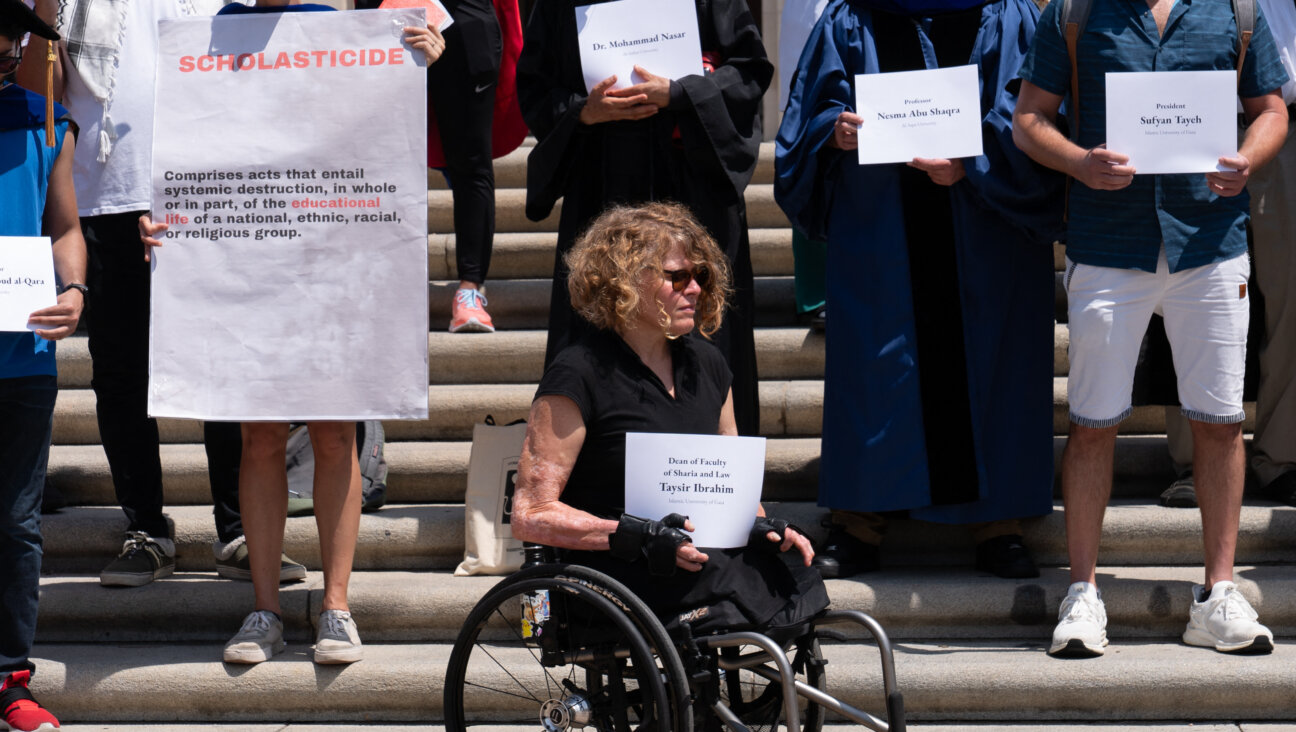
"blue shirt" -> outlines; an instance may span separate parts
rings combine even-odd
[[[320,4],[306,3],[296,5],[280,6],[247,6],[235,1],[223,6],[217,15],[249,14],[287,12],[309,12],[332,11],[336,9],[332,7]]]
[[[1092,190],[1078,181],[1071,187],[1067,239],[1067,257],[1078,263],[1154,272],[1163,243],[1171,273],[1237,257],[1246,251],[1245,223],[1249,214],[1249,194],[1221,198],[1209,190],[1204,174],[1178,175],[1136,175],[1131,185],[1119,191]],[[1088,148],[1104,143],[1106,124],[1105,72],[1113,71],[1236,70],[1239,42],[1231,0],[1180,0],[1173,7],[1161,36],[1144,0],[1095,0],[1078,47],[1080,111],[1079,145]],[[1019,75],[1052,95],[1068,96],[1070,92],[1070,63],[1061,27],[1059,0],[1046,7]],[[1241,97],[1257,97],[1278,89],[1288,80],[1264,15],[1257,6],[1257,22],[1243,66],[1238,89]]]
[[[68,126],[66,110],[56,104],[55,148],[47,147],[44,126],[45,98],[10,84],[0,89],[0,236],[40,236],[51,170],[63,144]],[[57,370],[54,345],[31,332],[0,332],[0,379],[40,375],[56,375]]]

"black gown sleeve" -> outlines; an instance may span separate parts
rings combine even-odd
[[[773,66],[769,61],[755,21],[745,0],[711,0],[699,5],[702,52],[720,54],[720,62],[713,73],[687,76],[677,80],[682,92],[678,122],[686,158],[726,187],[726,202],[733,203],[740,199],[755,170],[761,138],[760,110],[762,97],[769,86],[773,75]]]
[[[535,5],[527,24],[524,45],[516,67],[516,77],[519,104],[526,123],[539,142],[528,156],[526,215],[535,222],[547,217],[563,193],[574,162],[580,151],[581,126],[579,117],[587,99],[578,68],[575,76],[580,83],[573,87],[566,77],[568,54],[578,52],[576,45],[566,43],[574,30],[574,11],[572,3],[565,0],[542,0]]]

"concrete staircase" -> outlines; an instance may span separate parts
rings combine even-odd
[[[162,420],[163,464],[178,553],[178,576],[138,589],[101,589],[96,574],[119,548],[125,521],[117,508],[95,421],[88,350],[78,337],[60,347],[60,381],[50,479],[74,505],[45,519],[46,551],[34,691],[73,729],[244,730],[435,729],[441,717],[441,687],[451,642],[468,610],[498,579],[450,576],[463,551],[463,495],[472,426],[489,414],[505,421],[524,416],[540,374],[557,214],[538,225],[523,217],[525,148],[497,162],[499,230],[489,288],[492,315],[503,330],[490,336],[444,334],[456,279],[449,193],[439,175],[429,174],[430,416],[426,421],[388,423],[389,506],[363,518],[350,601],[366,644],[366,661],[347,668],[316,667],[308,658],[323,589],[313,519],[289,519],[286,551],[312,568],[308,581],[283,588],[288,652],[257,668],[228,667],[219,663],[221,647],[252,605],[251,585],[216,579],[211,548],[214,539],[200,427],[192,422]],[[1179,645],[1192,583],[1201,581],[1198,512],[1157,507],[1156,494],[1171,478],[1161,408],[1142,408],[1130,419],[1117,447],[1117,502],[1108,514],[1103,538],[1102,577],[1113,645],[1104,659],[1057,662],[1043,654],[1067,582],[1062,510],[1027,525],[1027,539],[1045,570],[1038,581],[1009,581],[979,574],[971,568],[971,542],[963,531],[901,521],[889,532],[881,573],[829,583],[834,604],[872,612],[899,642],[898,675],[915,729],[1001,729],[1019,732],[1100,723],[1099,729],[1124,729],[1134,722],[1158,722],[1138,729],[1266,730],[1295,729],[1275,722],[1296,719],[1296,571],[1296,509],[1249,499],[1242,515],[1238,582],[1280,640],[1272,656],[1236,658]],[[766,497],[772,510],[813,528],[823,396],[823,338],[793,326],[790,232],[772,197],[772,148],[768,143],[748,197],[756,286],[762,428],[768,438]],[[853,703],[881,713],[880,672],[873,648],[837,643],[827,647],[829,687]],[[1060,452],[1067,422],[1065,325],[1055,331],[1055,448]]]

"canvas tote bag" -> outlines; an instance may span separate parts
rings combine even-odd
[[[527,425],[523,420],[504,426],[496,425],[489,415],[484,423],[474,425],[465,502],[465,557],[454,572],[455,576],[508,574],[520,568],[523,560],[522,542],[513,538],[511,527],[512,500],[520,454]]]

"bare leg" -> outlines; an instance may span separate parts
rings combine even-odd
[[[242,427],[243,448],[240,465],[239,500],[255,596],[255,609],[281,614],[279,599],[280,560],[282,553],[287,510],[287,480],[285,466],[285,456],[289,425],[285,423],[244,423]]]
[[[354,422],[313,422],[308,424],[315,460],[313,492],[315,514],[320,542],[325,585],[322,608],[326,610],[348,610],[347,593],[357,541],[362,503],[362,487],[356,450]]]
[[[1118,427],[1094,428],[1084,427],[1073,422],[1070,426],[1069,436],[1062,460],[1062,476],[1067,544],[1072,582],[1084,581],[1096,585],[1096,570],[1103,518],[1111,493],[1114,448]]]
[[[1241,424],[1211,424],[1190,420],[1194,446],[1194,474],[1201,513],[1205,559],[1205,585],[1208,592],[1216,581],[1232,581],[1245,473],[1245,457]]]

